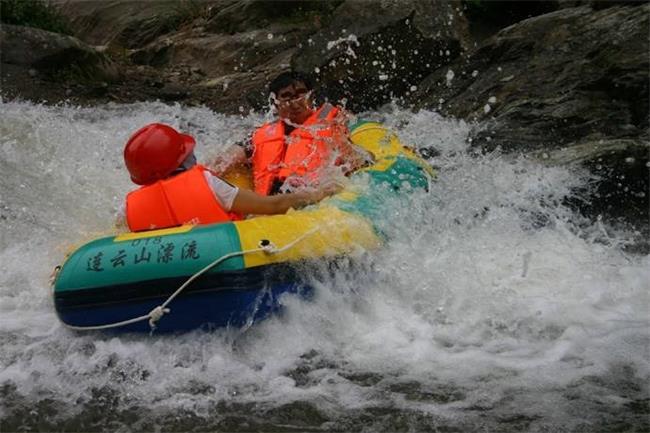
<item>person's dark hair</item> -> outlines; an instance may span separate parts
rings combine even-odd
[[[198,163],[195,155],[193,151],[192,151],[179,166],[179,167],[175,169],[172,173],[172,175],[176,175],[188,170]]]
[[[269,87],[269,94],[277,94],[282,89],[288,86],[298,82],[304,83],[308,90],[313,90],[313,82],[310,76],[306,74],[300,72],[294,71],[288,71],[280,74],[270,82]]]

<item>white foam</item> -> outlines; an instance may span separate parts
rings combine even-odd
[[[440,176],[429,192],[398,199],[385,213],[394,217],[381,225],[392,240],[383,251],[334,276],[315,278],[316,293],[313,302],[286,296],[286,312],[244,331],[230,330],[174,336],[136,336],[78,335],[58,326],[46,281],[52,268],[63,259],[65,250],[110,230],[113,214],[131,185],[122,166],[122,147],[129,134],[148,122],[165,121],[197,137],[199,159],[211,157],[227,145],[242,138],[262,117],[221,116],[206,109],[156,104],[113,105],[95,108],[47,107],[25,103],[0,103],[0,145],[2,149],[2,234],[0,256],[5,271],[0,278],[0,333],[4,345],[0,359],[0,385],[10,383],[31,402],[53,397],[72,415],[90,397],[91,389],[113,388],[127,401],[155,410],[186,408],[202,415],[217,401],[256,402],[274,406],[298,400],[313,401],[326,413],[383,404],[454,417],[455,409],[496,404],[517,389],[524,395],[512,403],[518,413],[548,411],[561,425],[572,417],[562,409],[566,391],[586,377],[611,375],[617,365],[627,365],[641,384],[649,379],[648,347],[650,258],[626,255],[619,247],[626,235],[585,221],[562,205],[562,199],[587,181],[586,174],[495,154],[471,158],[466,151],[469,126],[424,110],[416,114],[393,107],[371,114],[397,130],[404,142],[419,148],[433,146],[441,152],[431,161],[440,167]],[[449,404],[423,403],[386,390],[390,384],[415,381],[423,388],[447,386],[462,394]],[[345,377],[353,373],[379,375],[376,383],[365,387]],[[597,393],[608,404],[625,404],[613,389],[602,386]],[[306,365],[302,379],[294,372]]]

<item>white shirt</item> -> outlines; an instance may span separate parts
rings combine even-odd
[[[230,211],[234,200],[239,191],[238,187],[234,186],[205,170],[204,174],[207,182],[225,211]]]

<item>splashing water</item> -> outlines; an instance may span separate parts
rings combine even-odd
[[[629,234],[584,219],[564,205],[565,200],[590,182],[585,173],[543,166],[530,160],[494,154],[472,156],[465,144],[469,126],[425,111],[416,114],[396,109],[367,114],[396,129],[403,141],[419,148],[434,147],[441,153],[431,161],[440,168],[440,176],[429,191],[402,198],[387,210],[382,229],[392,237],[385,249],[356,263],[341,262],[337,271],[314,273],[315,299],[308,301],[287,295],[285,312],[245,330],[230,329],[165,336],[77,334],[62,327],[55,316],[47,276],[70,249],[97,236],[110,233],[114,215],[131,185],[122,162],[122,148],[130,133],[149,122],[163,121],[197,137],[198,160],[205,160],[246,135],[263,117],[229,117],[205,109],[157,104],[111,105],[87,109],[65,106],[50,107],[18,102],[0,102],[1,187],[0,192],[0,258],[4,271],[0,280],[0,430],[130,431],[135,430],[314,430],[395,431],[445,429],[453,431],[623,431],[648,429],[650,257],[626,254],[622,248]]]

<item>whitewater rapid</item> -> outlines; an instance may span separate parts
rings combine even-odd
[[[62,327],[55,316],[48,278],[70,249],[112,230],[114,218],[126,192],[132,188],[122,161],[123,145],[133,131],[150,122],[165,122],[196,137],[198,161],[207,160],[243,137],[263,118],[259,115],[225,116],[206,109],[150,103],[84,108],[0,101],[0,264],[0,429],[83,430],[272,430],[295,429],[401,431],[439,428],[510,431],[583,431],[642,430],[648,426],[650,369],[650,256],[627,254],[624,247],[633,234],[582,217],[564,204],[594,181],[578,169],[546,166],[523,157],[473,154],[466,141],[470,125],[425,111],[415,114],[395,107],[363,115],[384,122],[398,133],[403,142],[418,148],[434,147],[441,153],[430,161],[441,173],[429,192],[418,192],[388,211],[382,229],[394,239],[381,252],[361,258],[362,263],[342,264],[338,273],[314,276],[315,298],[309,301],[287,295],[284,313],[244,330],[228,329],[168,336],[79,334]]]

